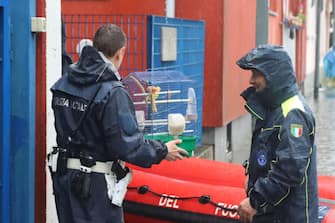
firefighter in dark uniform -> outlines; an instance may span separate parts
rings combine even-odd
[[[123,161],[148,168],[155,164],[159,164],[163,159],[170,160],[182,159],[182,155],[187,155],[186,151],[176,146],[181,140],[174,140],[164,144],[159,141],[145,140],[138,127],[133,104],[127,92],[121,82],[121,78],[118,72],[125,52],[126,36],[118,26],[109,24],[99,28],[95,34],[92,46],[86,46],[83,50],[78,62],[70,66],[68,73],[64,74],[51,88],[53,94],[52,103],[55,119],[55,126],[57,134],[57,145],[48,156],[48,163],[52,173],[53,187],[59,223],[119,223],[124,222],[123,218],[122,203],[126,190],[127,185],[131,179],[131,171],[123,165]]]
[[[311,110],[303,97],[299,92],[296,82],[296,78],[290,58],[286,51],[280,46],[262,45],[254,49],[237,61],[238,66],[243,69],[253,71],[250,80],[251,86],[240,95],[246,100],[245,108],[256,118],[252,139],[250,155],[246,167],[247,180],[246,185],[247,198],[241,201],[238,211],[241,221],[258,223],[262,222],[271,223],[318,223],[318,198],[317,183],[315,134],[315,121]]]

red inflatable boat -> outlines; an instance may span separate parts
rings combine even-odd
[[[125,218],[125,223],[222,223],[228,223],[239,222],[236,210],[241,200],[245,197],[244,186],[244,170],[242,165],[195,158],[188,158],[180,161],[172,162],[167,162],[163,161],[160,165],[156,165],[149,169],[145,169],[130,165],[128,165],[133,171],[133,178],[128,187],[128,191],[124,202]],[[323,219],[322,223],[335,223],[335,177],[319,176],[320,216]]]

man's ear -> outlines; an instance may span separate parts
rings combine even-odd
[[[116,52],[116,55],[118,60],[123,58],[124,55],[126,50],[126,47],[125,46],[121,48]]]
[[[119,49],[115,54],[112,59],[112,61],[117,68],[118,70],[121,64],[125,53],[126,47],[123,47]]]

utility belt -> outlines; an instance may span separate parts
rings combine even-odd
[[[73,178],[71,182],[71,190],[79,199],[87,199],[91,194],[91,173],[95,173],[104,174],[106,182],[108,196],[113,204],[121,207],[125,195],[127,190],[127,187],[132,178],[132,174],[128,167],[124,167],[124,162],[118,161],[109,161],[105,162],[97,161],[91,155],[84,151],[80,152],[78,158],[69,158],[69,150],[59,147],[53,147],[53,151],[48,154],[48,165],[52,175],[59,176],[65,175],[68,169],[79,170]]]
[[[103,162],[96,161],[95,163],[96,164],[91,167],[89,167],[82,165],[80,159],[74,158],[68,158],[67,161],[67,169],[70,169],[79,170],[82,172],[88,173],[95,172],[93,173],[110,174],[115,174],[111,171],[113,163],[113,161]]]

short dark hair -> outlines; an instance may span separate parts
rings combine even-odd
[[[126,45],[126,36],[122,29],[116,25],[112,24],[106,24],[108,25],[101,26],[96,32],[94,36],[93,43],[93,45],[97,50],[102,52],[105,56],[109,57],[113,57],[118,50]]]

